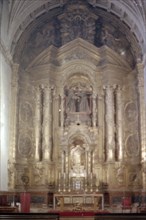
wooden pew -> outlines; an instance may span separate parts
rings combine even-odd
[[[126,214],[120,213],[121,214],[117,213],[112,214],[114,213],[110,214],[95,214],[94,219],[95,220],[146,220],[146,214],[142,214],[140,213],[141,214],[133,213],[134,214],[130,213]]]
[[[10,213],[12,214],[8,213],[10,214],[0,214],[0,220],[59,220],[59,214],[57,213]]]
[[[18,211],[18,207],[4,206],[0,206],[0,213],[17,213]]]

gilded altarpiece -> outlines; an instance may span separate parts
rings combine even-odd
[[[137,93],[131,82],[134,74],[123,60],[119,57],[122,66],[116,65],[116,55],[107,48],[98,49],[83,40],[79,39],[70,43],[65,49],[65,53],[63,46],[58,57],[54,55],[56,48],[49,48],[42,54],[42,58],[33,63],[33,67],[28,68],[27,76],[20,73],[23,79],[19,86],[19,103],[18,107],[19,111],[18,123],[17,142],[15,165],[16,172],[15,187],[21,190],[25,184],[29,189],[50,190],[61,192],[88,192],[99,191],[105,189],[126,189],[130,186],[137,188],[141,185],[140,158],[140,139],[138,125],[138,118]],[[109,51],[113,64],[100,64],[101,56],[102,49]],[[58,68],[49,65],[53,55],[60,64]],[[70,54],[83,54],[84,51],[84,59],[82,56],[75,60],[73,55],[66,62],[66,58]],[[107,80],[105,76],[106,68],[111,78]],[[125,83],[127,75],[132,78],[129,82]],[[44,63],[44,58],[47,54],[51,54]],[[137,165],[133,165],[133,160],[137,161]],[[40,77],[42,72],[44,77]],[[127,165],[128,169],[124,169]]]
[[[9,185],[10,189],[37,191],[41,191],[57,193],[100,193],[106,191],[125,191],[138,190],[142,185],[141,159],[142,155],[141,151],[142,145],[142,123],[140,129],[139,119],[141,110],[139,106],[140,98],[140,92],[143,88],[137,85],[139,71],[131,66],[131,62],[127,61],[114,50],[115,49],[102,41],[99,48],[93,40],[93,35],[97,35],[94,25],[99,18],[92,13],[86,17],[86,6],[81,6],[78,11],[76,7],[72,9],[76,15],[74,18],[70,16],[67,22],[67,26],[63,26],[66,18],[64,14],[58,16],[61,22],[61,34],[62,44],[58,47],[51,44],[30,63],[25,70],[19,69],[19,79],[17,91],[17,100],[16,105],[18,116],[15,122],[16,139],[11,147],[10,151],[13,156],[9,164]],[[87,31],[90,23],[92,23],[91,36],[87,37],[83,37],[83,33]],[[79,22],[76,30],[71,33],[69,27]],[[69,8],[64,13],[70,13]]]

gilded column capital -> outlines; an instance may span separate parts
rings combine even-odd
[[[105,90],[109,90],[114,91],[112,90],[116,89],[117,85],[115,84],[112,85],[108,84],[107,85],[103,85],[103,89]]]

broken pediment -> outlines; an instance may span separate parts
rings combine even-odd
[[[132,71],[128,63],[118,54],[110,48],[106,46],[101,46],[103,47],[99,48],[80,38],[78,38],[66,44],[59,48],[57,48],[53,46],[51,46],[44,51],[35,58],[31,64],[30,64],[28,69],[34,68],[38,68],[40,66],[47,66],[49,67],[51,65],[58,68],[73,63],[81,62],[85,62],[93,65],[95,69],[101,67],[105,65],[111,65],[118,66],[118,68],[125,69],[128,71]]]

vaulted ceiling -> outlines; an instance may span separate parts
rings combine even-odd
[[[18,44],[23,37],[23,42],[27,40],[24,39],[28,39],[32,29],[38,26],[36,24],[40,23],[44,21],[45,16],[51,14],[52,12],[55,13],[55,9],[60,10],[69,2],[78,2],[78,0],[9,0],[9,23],[8,27],[10,43],[11,51],[12,55],[14,55]],[[139,45],[144,55],[146,52],[146,0],[85,0],[82,2],[85,2],[91,6],[96,10],[101,10],[106,12],[117,18],[125,24],[128,28],[130,30],[129,33],[133,34],[137,40]]]

